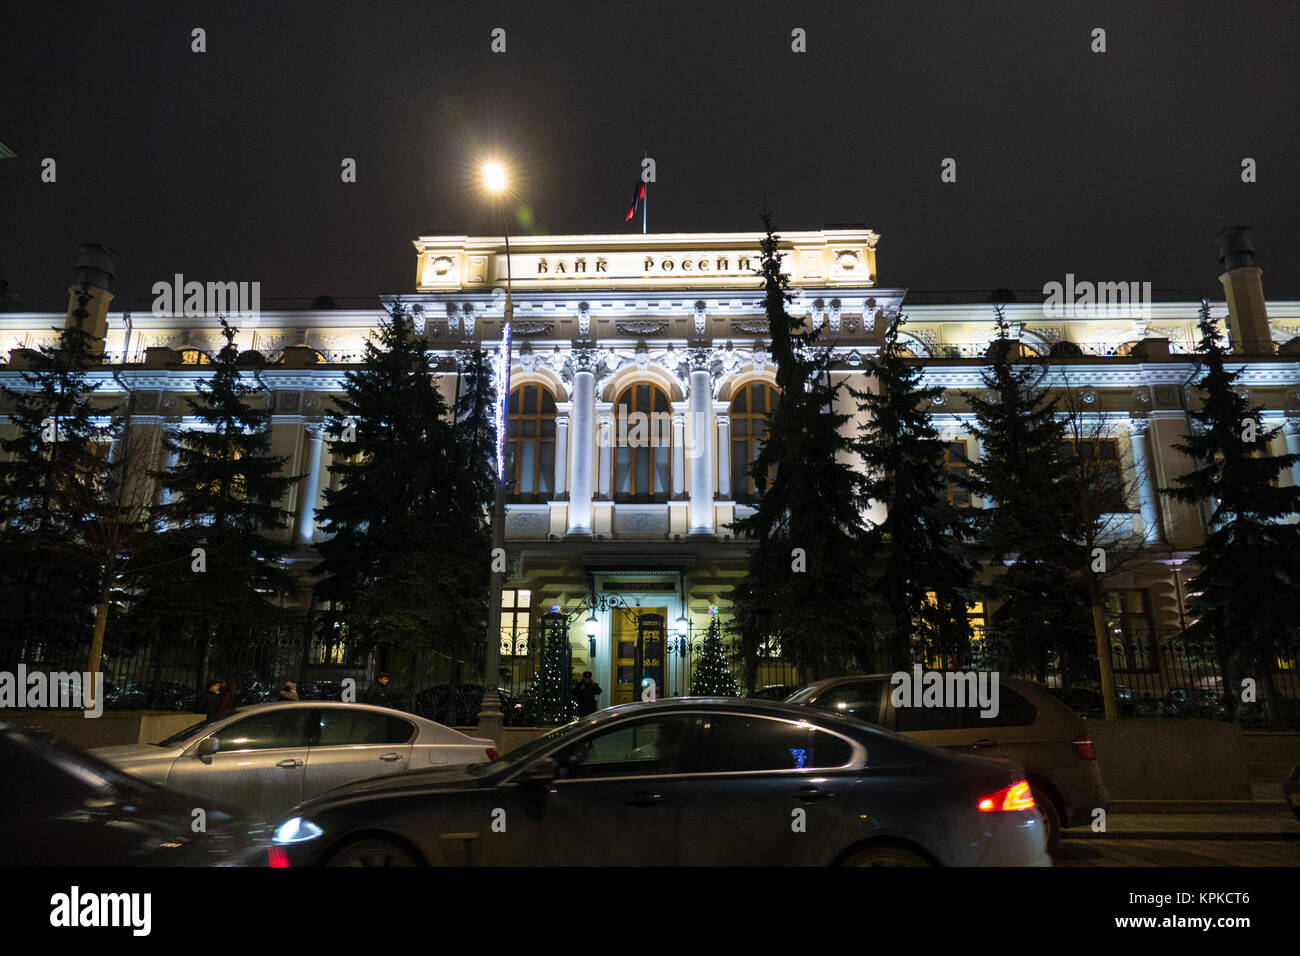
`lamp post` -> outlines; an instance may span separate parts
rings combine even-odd
[[[500,354],[500,373],[498,377],[498,410],[496,426],[496,485],[492,524],[493,540],[490,598],[484,662],[483,693],[478,725],[479,733],[499,742],[503,721],[497,689],[499,685],[501,605],[505,575],[505,462],[504,453],[508,414],[511,350],[510,332],[513,311],[508,226],[503,213],[507,267],[507,291],[504,310],[503,333]],[[490,193],[500,196],[506,188],[505,170],[500,163],[492,162],[483,167],[484,185]]]

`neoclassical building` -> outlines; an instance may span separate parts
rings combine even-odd
[[[699,640],[713,614],[728,617],[728,592],[746,570],[746,544],[729,529],[754,491],[747,469],[763,439],[764,415],[778,399],[757,269],[759,233],[523,237],[506,244],[498,237],[427,236],[416,239],[416,290],[402,295],[437,358],[447,398],[452,398],[465,349],[502,350],[508,287],[513,308],[507,453],[509,573],[502,614],[502,659],[508,668],[526,662],[540,617],[556,606],[567,615],[575,670],[592,670],[605,690],[602,705],[631,699],[664,639]],[[1055,357],[1044,384],[1072,391],[1092,424],[1088,451],[1113,471],[1115,522],[1144,539],[1149,559],[1124,572],[1114,591],[1115,666],[1139,672],[1154,667],[1158,635],[1178,629],[1184,617],[1188,554],[1203,536],[1200,513],[1159,493],[1190,466],[1172,447],[1187,429],[1198,301],[1135,301],[1050,309],[1040,302],[1006,305],[1012,335],[1025,353]],[[829,229],[783,234],[781,246],[795,296],[791,312],[824,331],[837,378],[856,388],[870,387],[865,370],[889,319],[901,310],[909,317],[902,337],[945,396],[937,411],[954,471],[980,455],[964,394],[982,389],[981,364],[997,332],[988,303],[916,304],[878,278],[874,231]],[[394,296],[366,310],[322,308],[231,317],[249,361],[247,376],[265,386],[272,407],[273,453],[289,456],[291,473],[307,475],[283,504],[297,516],[286,535],[300,566],[313,562],[317,510],[332,478],[321,418]],[[220,340],[212,315],[185,315],[181,303],[141,314],[111,310],[111,257],[89,246],[81,272],[96,286],[91,315],[105,339],[106,363],[97,375],[106,404],[134,393],[134,425],[146,431],[186,420],[184,403]],[[1266,409],[1265,424],[1285,426],[1274,451],[1300,452],[1300,302],[1266,302],[1249,245],[1236,233],[1221,242],[1225,299],[1211,306],[1241,352],[1242,386]],[[66,318],[61,314],[0,313],[0,381],[19,389],[26,356]],[[684,691],[688,658],[669,653],[659,675],[672,691]],[[791,679],[773,669],[759,683]],[[159,442],[152,467],[165,465]],[[1300,484],[1300,469],[1281,480]],[[845,389],[846,411],[857,408]]]

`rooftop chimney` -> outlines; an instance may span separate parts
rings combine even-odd
[[[1223,229],[1215,238],[1219,252],[1218,257],[1226,271],[1219,277],[1225,291],[1229,314],[1229,339],[1236,352],[1271,352],[1273,349],[1261,279],[1262,271],[1257,265],[1249,227],[1234,226]]]
[[[117,252],[107,245],[96,243],[85,243],[80,246],[81,253],[77,262],[77,281],[69,290],[69,301],[64,327],[74,327],[79,325],[91,334],[95,340],[91,345],[91,352],[102,355],[107,331],[107,311],[113,295],[109,290],[109,285],[116,275],[117,261]],[[80,298],[82,294],[89,294],[90,298],[85,304],[86,316],[76,316],[77,311],[82,308]],[[82,284],[88,285],[87,293],[82,293]]]

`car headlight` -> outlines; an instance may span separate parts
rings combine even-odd
[[[314,824],[299,817],[295,817],[280,825],[273,834],[272,841],[277,844],[292,844],[306,842],[317,838],[322,835],[323,830]]]

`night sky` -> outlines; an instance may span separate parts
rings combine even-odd
[[[0,19],[0,140],[18,155],[0,162],[0,274],[35,309],[63,310],[80,241],[105,241],[121,253],[115,307],[147,308],[152,284],[177,272],[202,281],[261,281],[264,308],[276,297],[365,296],[411,291],[416,278],[412,239],[420,234],[501,232],[474,175],[480,157],[500,153],[514,172],[513,232],[633,232],[623,219],[646,149],[658,166],[649,194],[650,232],[754,230],[765,199],[780,231],[859,222],[879,232],[879,284],[923,290],[1039,289],[1050,280],[1136,281],[1222,298],[1213,235],[1226,225],[1251,224],[1268,297],[1300,299],[1300,4],[1289,2],[919,2],[460,2],[49,2],[5,3]],[[1258,161],[1258,183],[1241,182],[1242,158]],[[207,30],[207,53],[190,52],[193,27]],[[340,162],[356,158],[358,182],[341,183]],[[1090,52],[1092,28],[1105,28],[1107,53]],[[957,160],[957,183],[939,180],[944,157]],[[57,183],[40,182],[44,157],[57,161]],[[806,29],[808,53],[790,51],[795,27]],[[506,29],[506,53],[489,51],[495,27]]]

